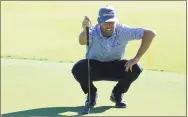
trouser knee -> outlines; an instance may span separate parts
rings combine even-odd
[[[85,74],[87,70],[87,66],[85,62],[85,60],[81,60],[79,61],[74,65],[72,69],[72,73],[75,79],[79,82],[81,82],[84,78]]]

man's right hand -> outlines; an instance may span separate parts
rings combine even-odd
[[[83,31],[80,33],[79,38],[79,43],[82,45],[86,45],[87,43],[86,29],[86,27],[89,27],[90,30],[91,26],[91,19],[90,21],[89,17],[85,16],[83,22],[82,23]]]
[[[91,26],[91,21],[89,17],[85,16],[83,22],[82,23],[83,31],[86,31],[86,27],[89,27],[90,30]]]

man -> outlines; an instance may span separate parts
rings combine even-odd
[[[91,100],[89,103],[88,97],[85,103],[85,106],[95,107],[97,98],[98,97],[97,92],[97,88],[94,86],[93,81],[98,81],[102,80],[111,81],[118,81],[116,85],[113,89],[110,97],[111,101],[115,102],[115,107],[122,108],[128,107],[126,103],[123,99],[123,94],[127,92],[132,82],[136,80],[142,71],[142,68],[138,64],[140,59],[148,49],[152,41],[155,36],[155,34],[152,30],[124,25],[119,23],[118,20],[115,9],[110,6],[105,6],[99,10],[98,19],[98,24],[92,26],[90,19],[86,15],[82,23],[83,30],[79,36],[79,42],[82,46],[87,44],[86,33],[86,29],[87,25],[90,28],[89,33],[89,47],[87,47],[86,59],[80,60],[73,66],[72,71],[74,78],[79,82],[82,89],[85,94],[87,94],[89,90],[88,83],[88,59],[90,59],[90,77],[91,81],[90,82]],[[128,60],[123,59],[126,47],[129,41],[142,39],[140,48],[136,54],[132,59]]]

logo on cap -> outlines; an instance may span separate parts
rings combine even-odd
[[[109,6],[108,6],[101,8],[99,11],[99,20],[102,22],[115,21],[117,21],[117,18],[116,13],[114,8]]]

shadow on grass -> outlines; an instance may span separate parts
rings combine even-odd
[[[3,117],[8,116],[67,116],[63,113],[70,112],[74,112],[78,114],[76,115],[72,115],[74,116],[78,116],[85,115],[80,112],[84,109],[84,106],[78,106],[76,107],[56,107],[40,108],[27,110],[15,112],[8,113],[2,114]],[[107,110],[111,108],[115,108],[112,106],[99,106],[101,107],[92,108],[90,112],[91,113],[101,113],[106,111]]]

